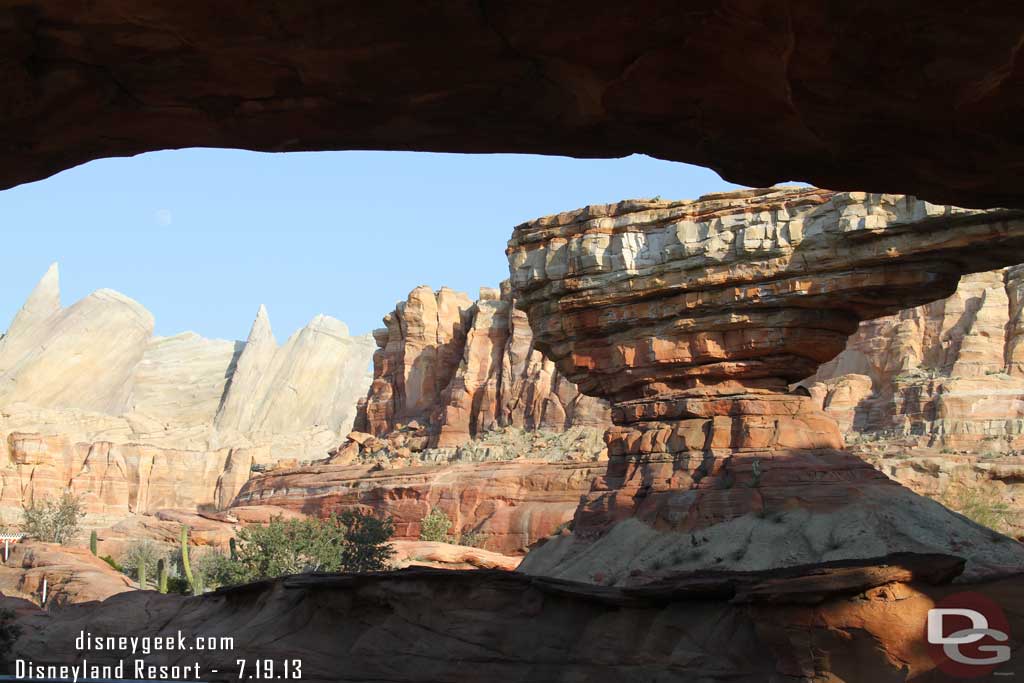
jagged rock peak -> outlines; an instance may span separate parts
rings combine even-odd
[[[36,285],[10,325],[8,332],[9,335],[47,318],[61,310],[60,300],[59,269],[58,262],[53,262]]]
[[[247,344],[254,344],[268,339],[276,345],[267,309],[265,305],[261,304],[258,309],[256,316],[249,332]]]

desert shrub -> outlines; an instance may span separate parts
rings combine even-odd
[[[458,541],[458,545],[482,548],[484,540],[482,536],[478,532],[468,531],[460,534]]]
[[[41,502],[37,501],[34,496],[22,511],[23,520],[21,526],[24,533],[45,542],[66,544],[74,538],[77,532],[80,519],[85,516],[80,498],[66,491],[58,500],[48,499]]]
[[[144,568],[147,581],[155,580],[157,575],[157,564],[160,559],[165,557],[166,553],[155,543],[147,538],[143,540],[134,542],[127,547],[121,562],[123,572],[139,581],[141,573],[139,569]],[[147,586],[141,586],[144,590]]]
[[[385,570],[394,548],[387,542],[395,531],[391,517],[382,519],[356,511],[350,510],[326,519],[310,518],[287,520],[277,516],[264,526],[248,526],[238,533],[235,558],[220,553],[210,557],[205,568],[207,586],[225,586],[293,574],[318,571],[329,572],[338,571],[357,572]]]
[[[444,511],[437,507],[433,507],[428,515],[425,516],[421,521],[420,539],[425,541],[444,542],[448,542],[448,532],[452,525],[451,521],[444,512]]]
[[[1000,497],[997,491],[974,486],[968,487],[947,488],[938,499],[940,503],[981,525],[1000,532],[1005,532],[1014,513],[1009,504]]]

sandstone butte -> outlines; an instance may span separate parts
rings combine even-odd
[[[164,508],[222,508],[229,505],[255,464],[266,466],[280,459],[319,459],[348,432],[355,415],[355,403],[370,383],[366,370],[374,345],[369,337],[350,337],[343,323],[320,315],[279,346],[273,337],[265,308],[260,308],[247,342],[204,339],[190,332],[166,338],[153,336],[153,316],[137,302],[112,290],[100,290],[66,308],[61,306],[57,265],[52,266],[37,285],[0,342],[0,520],[17,522],[24,500],[57,496],[68,488],[83,497],[91,525],[113,524],[134,513],[152,513]]]
[[[1024,259],[1024,222],[1019,211],[977,211],[932,205],[907,196],[836,192],[803,187],[750,190],[707,196],[695,201],[628,201],[559,214],[517,226],[507,250],[516,302],[528,314],[536,345],[581,392],[611,401],[614,426],[608,430],[609,466],[576,511],[573,533],[552,539],[528,554],[521,571],[604,584],[637,583],[671,572],[721,567],[755,570],[906,552],[932,552],[966,557],[965,579],[1004,574],[1024,567],[1024,547],[898,485],[845,449],[836,422],[790,386],[839,354],[861,322],[952,295],[963,273],[991,270]]]
[[[355,428],[381,438],[413,422],[419,426],[409,434],[413,446],[452,449],[485,432],[506,427],[560,431],[576,426],[604,428],[610,420],[605,402],[580,394],[534,346],[525,313],[516,309],[507,289],[482,288],[475,303],[467,295],[444,288],[436,292],[421,285],[384,318],[385,327],[375,331],[374,378],[366,398],[360,400]]]

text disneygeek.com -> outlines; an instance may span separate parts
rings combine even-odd
[[[21,659],[14,660],[15,678],[21,680],[41,679],[77,681],[102,679],[111,680],[201,680],[209,675],[247,680],[301,680],[302,661],[296,659],[284,659],[232,660],[221,655],[217,659],[216,668],[203,664],[202,652],[224,653],[234,649],[234,638],[227,636],[188,636],[179,631],[172,635],[151,636],[95,635],[86,631],[80,631],[74,642],[75,650],[81,654],[81,660],[74,664],[53,664]],[[146,656],[159,653],[173,653],[174,664],[148,661]],[[184,653],[197,652],[194,660]],[[96,661],[90,661],[90,653],[94,656]]]

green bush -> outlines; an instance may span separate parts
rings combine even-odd
[[[464,532],[459,536],[458,545],[482,548],[484,540],[478,532],[468,531],[470,532]]]
[[[24,533],[29,536],[45,542],[66,544],[74,538],[77,532],[80,519],[85,516],[80,498],[66,491],[58,500],[48,499],[40,503],[33,496],[29,504],[23,507],[22,514],[23,518],[21,526]]]
[[[452,525],[451,521],[444,512],[444,511],[437,507],[433,507],[428,515],[425,516],[421,521],[420,539],[425,541],[444,542],[449,542],[448,536],[448,532]]]
[[[387,570],[389,558],[395,553],[393,547],[387,542],[394,533],[393,520],[389,517],[384,519],[352,510],[345,510],[338,520],[345,530],[341,553],[340,567],[341,571],[358,573]]]
[[[264,579],[307,572],[359,572],[383,570],[394,551],[388,541],[395,531],[391,518],[382,519],[356,511],[349,510],[325,519],[310,518],[286,520],[278,516],[265,526],[249,526],[239,531],[234,558],[217,552],[204,560],[202,571],[208,586],[228,586]]]

